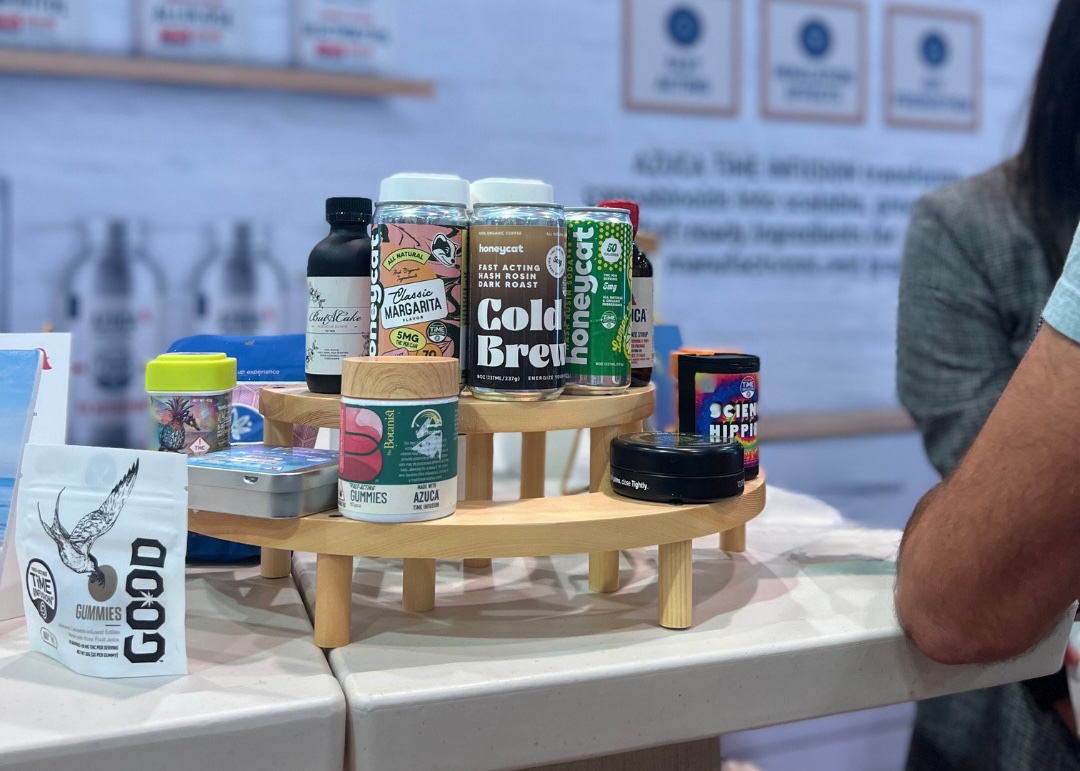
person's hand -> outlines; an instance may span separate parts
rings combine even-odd
[[[1075,667],[1080,664],[1080,652],[1070,644],[1068,644],[1065,650],[1064,659],[1064,665],[1067,667]]]

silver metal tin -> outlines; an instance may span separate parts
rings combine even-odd
[[[595,395],[616,394],[628,389],[631,381],[629,361],[627,361],[626,373],[617,375],[588,374],[568,372],[565,393],[573,395]],[[573,224],[579,222],[606,223],[622,225],[632,229],[629,210],[611,207],[565,207],[568,236],[567,245],[568,253],[567,260],[569,277],[574,256],[569,232]],[[567,345],[570,346],[570,328],[572,317],[570,306],[573,300],[574,291],[568,279],[568,284],[566,288],[566,300],[568,309],[563,322],[567,325]],[[624,259],[625,280],[629,283],[632,261],[632,254]]]
[[[563,206],[556,204],[498,202],[500,203],[475,203],[470,224],[470,277],[468,299],[470,311],[468,387],[474,397],[484,400],[509,401],[542,401],[556,398],[562,393],[565,383],[565,330],[561,319],[565,292],[565,219]],[[549,272],[551,278],[541,277],[552,288],[547,297],[539,297],[555,308],[559,322],[556,329],[548,330],[543,343],[558,351],[560,359],[551,369],[548,386],[530,389],[525,378],[508,376],[503,385],[496,386],[484,383],[483,368],[478,361],[482,355],[478,338],[481,331],[478,316],[482,303],[493,294],[477,276],[484,262],[484,228],[490,226],[516,226],[535,228],[550,228],[559,232],[563,259],[561,273],[556,277],[552,272],[545,254],[524,254],[522,258],[527,258]]]
[[[263,518],[295,518],[335,508],[337,499],[338,455],[334,451],[299,448],[285,448],[256,445],[233,448],[200,456],[188,456],[188,505],[190,509]]]

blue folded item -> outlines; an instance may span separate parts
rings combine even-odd
[[[186,337],[176,341],[169,347],[168,352],[222,352],[237,359],[237,384],[249,382],[305,382],[305,334],[289,335],[252,337],[204,335]],[[259,555],[259,547],[236,543],[189,532],[187,558],[189,562],[203,562],[224,563],[246,560]],[[262,441],[262,416],[251,406],[234,402],[230,421],[244,434],[241,438],[234,430],[232,441]]]
[[[303,383],[305,379],[305,334],[253,337],[245,336],[196,335],[179,339],[169,347],[168,352],[222,352],[237,359],[237,380],[241,382],[294,382]]]

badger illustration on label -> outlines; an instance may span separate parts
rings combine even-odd
[[[373,230],[370,355],[411,355],[461,357],[463,289],[462,284],[463,260],[467,245],[467,230],[453,226],[399,223],[381,223]]]

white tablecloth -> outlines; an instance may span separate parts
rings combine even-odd
[[[0,768],[42,771],[230,771],[288,769],[340,771],[344,752],[345,706],[340,687],[329,671],[322,651],[313,644],[310,623],[292,579],[268,580],[259,578],[257,568],[231,569],[188,569],[187,625],[188,677],[99,680],[74,674],[52,660],[27,650],[26,629],[21,619],[0,623]]]
[[[723,554],[715,536],[695,542],[694,627],[680,632],[657,627],[655,549],[624,552],[621,591],[611,596],[590,593],[585,556],[496,560],[492,570],[466,570],[456,561],[439,562],[435,611],[409,614],[400,609],[400,562],[357,560],[352,633],[354,643],[331,652],[328,658],[349,703],[350,767],[363,771],[485,771],[551,763],[700,738],[779,723],[934,696],[1048,673],[1060,666],[1070,620],[1064,617],[1048,639],[1021,658],[993,666],[942,667],[925,658],[905,639],[895,619],[892,598],[897,531],[863,531],[847,526],[835,510],[813,499],[770,488],[768,508],[748,528],[748,551],[740,556]],[[313,597],[315,559],[297,554],[294,565],[304,596]]]

